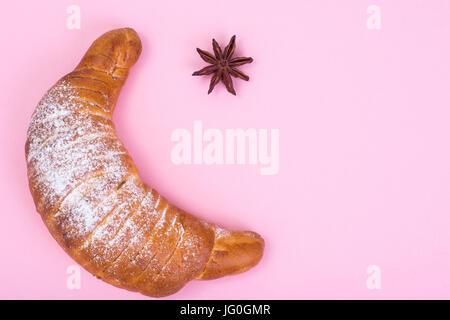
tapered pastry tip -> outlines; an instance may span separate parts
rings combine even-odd
[[[230,231],[218,228],[216,231],[216,240],[211,257],[202,274],[196,278],[200,280],[206,280],[219,278],[228,275],[238,274],[246,271],[258,264],[262,257],[265,245],[263,238],[256,233],[248,231]]]

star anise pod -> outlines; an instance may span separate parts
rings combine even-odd
[[[214,52],[214,55],[198,48],[197,51],[202,59],[208,63],[210,63],[210,65],[192,74],[193,76],[213,74],[209,87],[208,94],[212,92],[216,84],[221,80],[231,94],[236,95],[232,80],[230,76],[248,81],[249,77],[235,67],[250,63],[254,60],[250,57],[242,57],[232,58],[236,46],[235,41],[236,37],[234,34],[229,43],[225,48],[223,52],[215,39],[212,40],[212,44]]]

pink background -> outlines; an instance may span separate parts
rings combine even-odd
[[[45,91],[59,78],[73,69],[93,40],[107,30],[127,26],[133,27],[143,39],[143,54],[132,72],[120,98],[115,116],[118,133],[134,158],[143,178],[176,205],[201,217],[228,227],[258,231],[265,238],[267,246],[262,263],[245,274],[207,282],[193,281],[171,299],[182,299],[427,298],[450,298],[450,152],[448,146],[450,135],[450,1],[236,1],[79,1],[73,2],[81,7],[81,30],[69,30],[66,25],[68,1],[10,1],[2,4],[0,59],[2,63],[0,123],[0,139],[2,154],[0,161],[2,212],[0,216],[0,298],[63,298],[147,299],[142,295],[115,288],[95,278],[83,270],[80,290],[68,290],[66,268],[74,263],[52,239],[36,211],[28,189],[24,153],[27,125],[33,110]],[[277,175],[261,176],[257,165],[175,165],[170,161],[171,134],[177,127],[192,130],[193,120],[202,120],[205,128],[278,128],[280,132],[280,169]],[[209,50],[212,36],[224,46],[233,34],[237,34],[237,54],[252,56],[255,62],[240,68],[252,77],[250,82],[235,81],[238,97],[228,94],[221,83],[208,97],[208,78],[193,78],[190,73],[206,65],[195,52],[196,47]],[[381,6],[381,30],[368,30],[366,8],[372,4]],[[373,263],[381,268],[381,290],[368,290],[366,268]]]

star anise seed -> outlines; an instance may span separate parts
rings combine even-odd
[[[254,60],[250,57],[242,57],[232,58],[236,45],[236,37],[235,34],[222,52],[221,48],[214,38],[212,41],[214,55],[208,52],[197,48],[197,51],[202,59],[206,62],[210,64],[202,69],[193,73],[192,75],[196,76],[213,74],[209,87],[208,94],[212,92],[214,88],[219,81],[223,82],[228,92],[234,95],[236,95],[231,76],[247,81],[249,80],[249,77],[235,67],[250,63]]]

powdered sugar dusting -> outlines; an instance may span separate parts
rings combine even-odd
[[[134,166],[123,145],[117,137],[109,114],[92,112],[86,106],[89,102],[79,98],[79,92],[66,80],[61,80],[45,94],[33,114],[27,134],[26,155],[29,182],[37,208],[50,228],[59,234],[63,245],[75,251],[75,256],[85,264],[123,282],[134,285],[133,275],[141,275],[144,282],[152,278],[163,279],[177,275],[171,269],[180,268],[177,272],[191,273],[206,263],[208,253],[200,229],[186,227],[180,214],[156,193],[148,191],[134,171]],[[217,231],[216,237],[223,235],[225,231]],[[103,97],[108,100],[108,94]]]
[[[96,260],[98,266],[103,266],[111,261],[115,256],[117,249],[112,245],[115,239],[122,236],[124,231],[124,224],[128,221],[130,217],[136,213],[141,202],[146,194],[145,189],[136,181],[136,177],[132,176],[129,180],[126,181],[119,191],[115,193],[115,198],[113,201],[116,205],[113,209],[104,216],[101,223],[96,226],[92,231],[87,239],[83,243],[79,249],[88,257],[98,257]],[[138,228],[136,222],[131,227],[129,223],[127,228],[136,230]]]
[[[38,204],[38,211],[45,212],[52,211],[62,198],[68,194],[78,183],[95,172],[123,176],[129,169],[125,160],[126,156],[126,151],[115,135],[111,122],[97,120],[90,114],[82,110],[82,104],[76,101],[71,89],[63,81],[48,92],[40,102],[33,115],[28,132],[27,150],[28,150],[27,160],[29,168],[29,180],[33,187],[43,195],[42,202]]]
[[[61,205],[59,210],[52,218],[53,223],[64,236],[65,240],[72,246],[75,246],[86,238],[86,237],[101,221],[106,213],[114,208],[115,203],[110,200],[114,197],[115,191],[120,179],[113,175],[100,175],[88,180],[73,190],[64,200]]]
[[[231,233],[228,230],[217,227],[215,229],[215,235],[217,239],[219,239],[221,238],[230,236]]]

